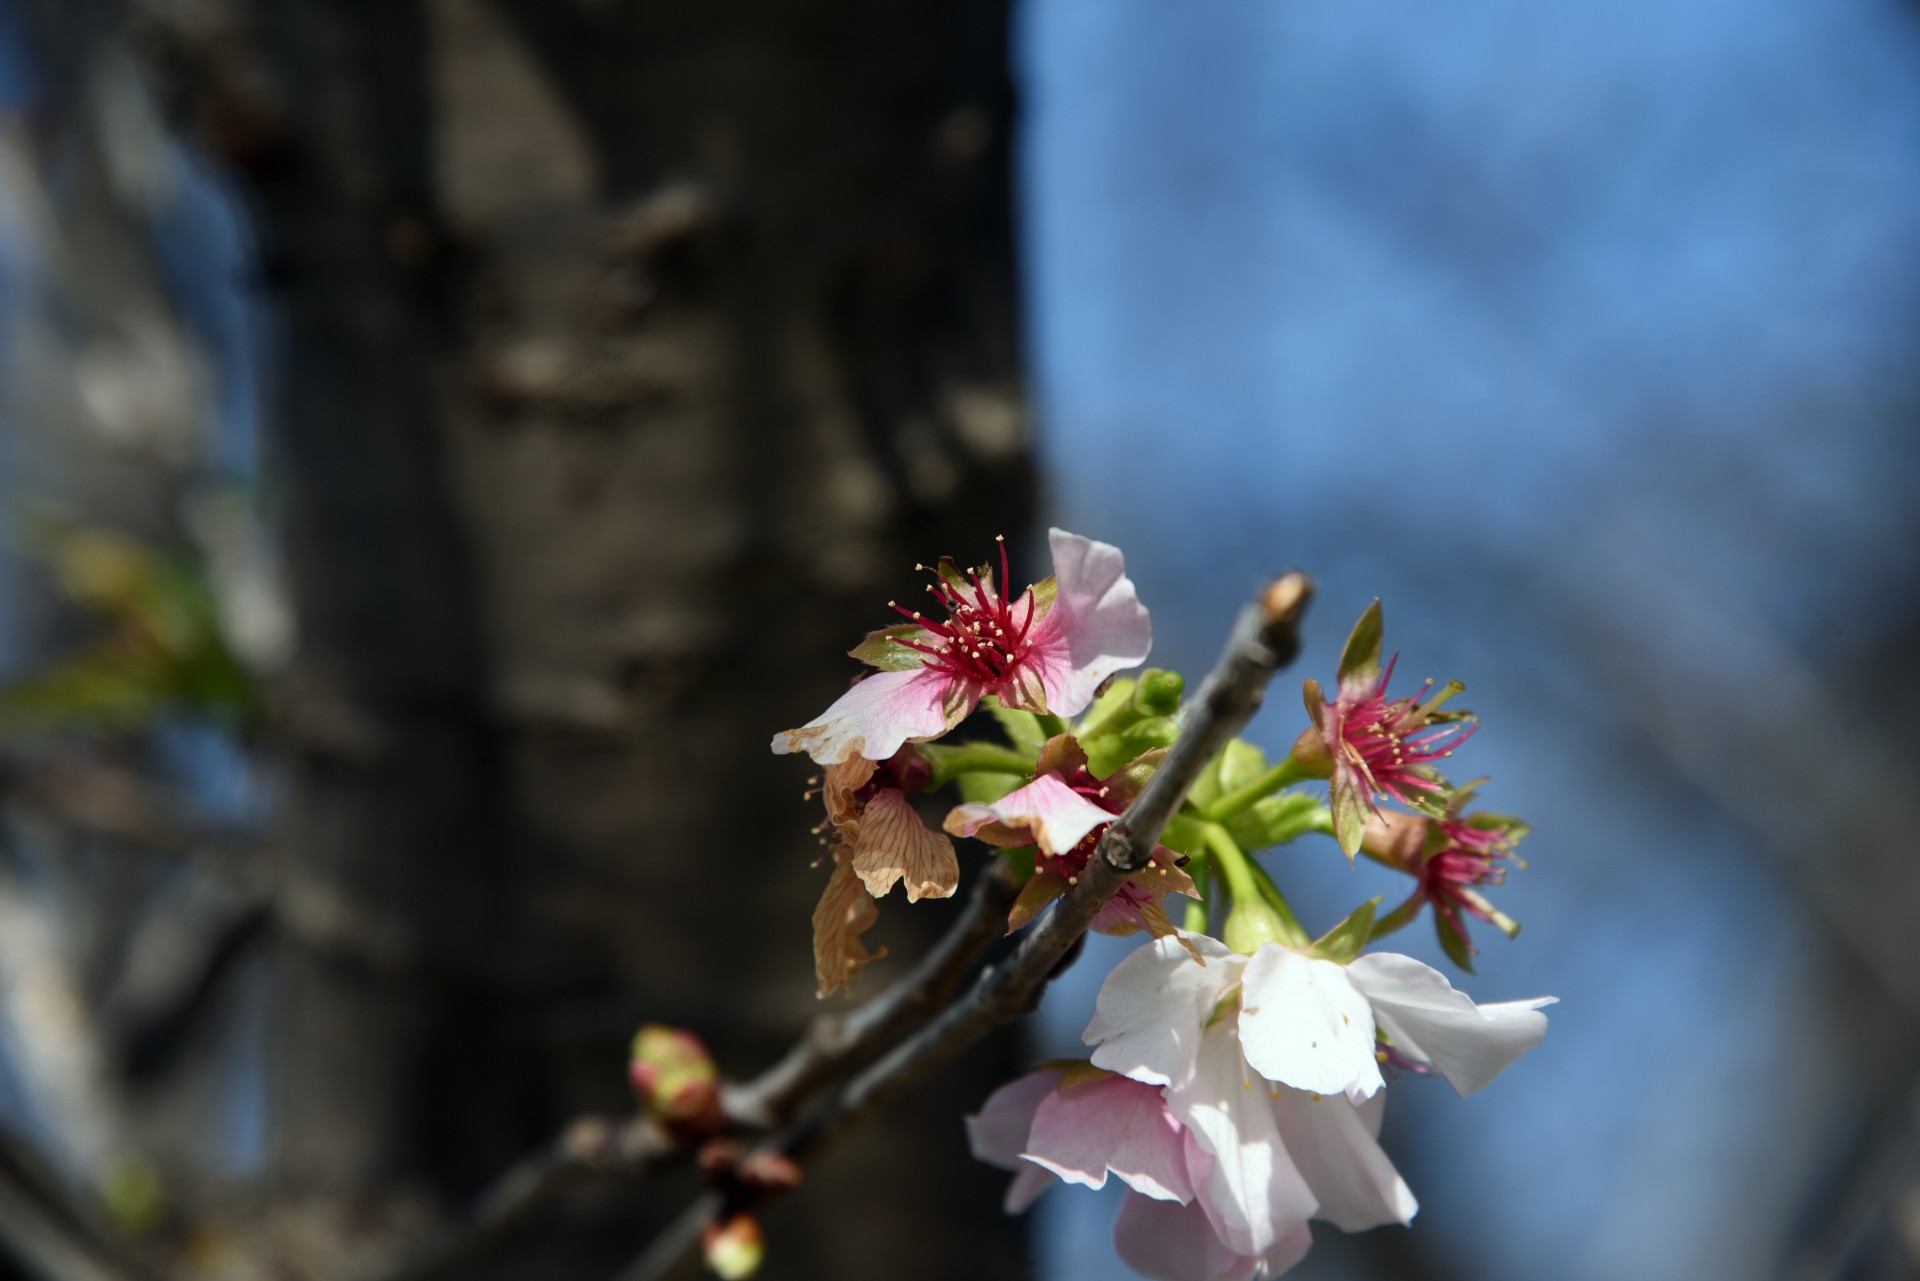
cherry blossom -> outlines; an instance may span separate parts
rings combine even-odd
[[[851,655],[880,669],[854,685],[813,722],[773,736],[774,753],[804,752],[826,766],[857,756],[884,761],[906,744],[939,738],[968,715],[985,695],[994,695],[1007,707],[1070,717],[1085,709],[1106,677],[1142,662],[1151,648],[1150,618],[1126,573],[1122,553],[1113,546],[1053,528],[1049,536],[1055,574],[1017,595],[1009,595],[1004,542],[999,576],[980,570],[963,573],[944,560],[928,590],[948,616],[942,620],[895,605],[911,622],[874,633]]]
[[[1380,813],[1378,798],[1383,795],[1411,808],[1438,815],[1451,788],[1430,763],[1448,757],[1476,728],[1469,713],[1440,709],[1465,687],[1451,681],[1436,692],[1430,679],[1420,695],[1390,699],[1386,692],[1399,656],[1381,665],[1382,613],[1376,600],[1356,625],[1342,653],[1336,697],[1329,702],[1317,680],[1304,682],[1306,707],[1332,764],[1331,799],[1336,838],[1350,858],[1360,847],[1367,818]]]
[[[1040,754],[1032,782],[991,803],[967,803],[953,808],[944,825],[948,832],[1003,847],[1034,846],[1039,850],[1035,872],[1024,888],[1009,918],[1009,930],[1021,929],[1077,881],[1109,824],[1128,806],[1157,763],[1157,752],[1120,770],[1109,780],[1096,779],[1088,769],[1086,755],[1072,737],[1063,735],[1049,741]],[[1161,902],[1169,892],[1199,898],[1199,891],[1181,866],[1182,856],[1163,846],[1156,846],[1151,859],[1102,908],[1090,927],[1099,932],[1121,936],[1145,930],[1156,938],[1175,933]]]

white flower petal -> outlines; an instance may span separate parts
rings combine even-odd
[[[1274,1104],[1282,1139],[1319,1205],[1317,1216],[1350,1233],[1389,1223],[1409,1223],[1418,1210],[1418,1203],[1376,1141],[1383,1092],[1360,1108],[1339,1093],[1316,1097],[1304,1092],[1283,1088]]]
[[[1090,1082],[1072,1082],[1042,1100],[1035,1114],[1024,1158],[1051,1171],[1064,1181],[1098,1189],[1105,1186],[1108,1172],[1120,1177],[1130,1188],[1151,1198],[1187,1202],[1194,1194],[1186,1171],[1182,1129],[1170,1115],[1159,1088],[1118,1076],[1107,1076]]]
[[[1114,546],[1053,528],[1049,534],[1058,593],[1051,610],[1035,626],[1027,664],[1039,674],[1050,712],[1064,716],[1076,715],[1089,705],[1099,685],[1110,675],[1143,662],[1151,648],[1151,620],[1125,570],[1123,554]]]
[[[806,753],[822,766],[836,764],[856,755],[875,760],[888,760],[908,741],[923,741],[944,735],[949,725],[949,711],[959,696],[969,711],[979,697],[978,690],[957,690],[955,679],[929,666],[906,670],[876,672],[857,682],[818,717],[803,727],[774,735],[771,748],[775,754]]]
[[[1083,1034],[1083,1042],[1097,1046],[1091,1057],[1095,1065],[1147,1083],[1161,1085],[1182,1083],[1192,1074],[1203,1027],[1221,998],[1238,979],[1244,960],[1210,937],[1188,934],[1184,940],[1199,950],[1206,963],[1196,960],[1178,935],[1160,938],[1128,955],[1106,978],[1096,1001],[1096,1014]]]
[[[1244,970],[1239,1032],[1248,1062],[1268,1079],[1320,1094],[1352,1093],[1356,1098],[1370,1095],[1383,1084],[1376,1056],[1373,1014],[1364,995],[1351,982],[1344,968],[1332,962],[1310,958],[1273,943],[1257,951]]]
[[[1395,1050],[1414,1062],[1432,1064],[1463,1097],[1481,1089],[1544,1037],[1548,1020],[1538,1009],[1557,1000],[1550,997],[1477,1006],[1437,971],[1409,957],[1391,953],[1371,953],[1356,959],[1347,969],[1352,980],[1367,996],[1382,1029],[1391,1039]]]
[[[1277,1087],[1253,1073],[1244,1060],[1232,1020],[1223,1020],[1206,1030],[1192,1080],[1167,1092],[1168,1107],[1213,1161],[1203,1188],[1195,1189],[1210,1208],[1223,1240],[1237,1253],[1253,1257],[1265,1256],[1314,1215],[1318,1203],[1282,1143],[1272,1102]]]

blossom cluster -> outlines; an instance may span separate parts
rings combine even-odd
[[[1464,687],[1429,681],[1416,695],[1389,696],[1396,658],[1382,659],[1383,618],[1378,601],[1363,614],[1342,652],[1332,697],[1313,679],[1303,689],[1309,724],[1278,763],[1237,739],[1200,774],[1148,860],[1098,912],[1093,929],[1148,938],[1105,979],[1086,1033],[1088,1060],[1050,1064],[999,1089],[967,1123],[976,1156],[1015,1171],[1006,1206],[1017,1213],[1055,1181],[1098,1188],[1115,1176],[1129,1189],[1114,1229],[1117,1251],[1140,1274],[1169,1281],[1237,1281],[1284,1272],[1308,1250],[1312,1219],[1352,1231],[1411,1220],[1418,1204],[1378,1142],[1387,1083],[1403,1074],[1442,1076],[1462,1097],[1480,1089],[1545,1036],[1547,998],[1477,1005],[1433,967],[1369,945],[1430,911],[1445,955],[1471,971],[1470,919],[1518,933],[1484,891],[1501,883],[1527,826],[1510,816],[1467,811],[1482,780],[1455,786],[1440,767],[1478,728],[1471,714],[1448,706]],[[955,836],[993,847],[1023,881],[1007,929],[1022,930],[1077,884],[1106,831],[1153,776],[1183,729],[1180,676],[1155,669],[1119,678],[1148,657],[1152,626],[1116,547],[1053,529],[1053,576],[1013,594],[1004,542],[996,566],[934,565],[928,590],[943,617],[894,605],[905,621],[872,633],[851,654],[875,669],[810,723],[774,736],[775,753],[807,753],[817,762],[831,872],[814,916],[816,979],[825,998],[878,958],[863,941],[886,893],[903,883],[909,900],[952,895],[961,877]],[[1410,878],[1408,897],[1385,914],[1372,899],[1314,938],[1253,852],[1327,835],[1350,860],[1362,853]],[[937,827],[924,821],[913,797],[952,784],[962,796]],[[995,740],[939,742],[982,707],[998,732]]]

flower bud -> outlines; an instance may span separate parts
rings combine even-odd
[[[1236,902],[1228,917],[1222,937],[1227,946],[1237,953],[1250,956],[1268,943],[1285,943],[1286,929],[1278,913],[1266,903],[1256,900]]]
[[[1184,688],[1184,678],[1177,672],[1158,669],[1148,669],[1139,678],[1133,697],[1134,706],[1147,715],[1160,717],[1169,716],[1177,711]]]
[[[657,1024],[645,1025],[632,1041],[629,1066],[630,1081],[645,1110],[669,1125],[686,1125],[708,1117],[718,1106],[718,1071],[700,1038],[685,1030]]]
[[[703,1233],[703,1252],[706,1266],[725,1281],[739,1281],[754,1274],[762,1264],[765,1254],[764,1237],[756,1218],[748,1213],[741,1212],[709,1224]]]

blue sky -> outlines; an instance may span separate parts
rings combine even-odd
[[[1464,678],[1486,723],[1459,765],[1494,777],[1488,804],[1528,815],[1539,830],[1501,901],[1527,924],[1517,944],[1492,940],[1471,990],[1486,1000],[1557,992],[1553,1032],[1539,1053],[1472,1101],[1412,1082],[1389,1118],[1424,1210],[1416,1235],[1454,1275],[1746,1279],[1775,1266],[1789,1223],[1865,1101],[1842,1090],[1850,1046],[1821,1032],[1833,973],[1819,925],[1742,829],[1651,755],[1620,697],[1583,654],[1580,619],[1612,609],[1668,678],[1754,691],[1776,649],[1819,670],[1846,663],[1858,632],[1838,620],[1878,617],[1912,579],[1915,545],[1909,430],[1920,217],[1920,10],[1876,0],[1635,0],[1603,6],[1504,0],[1433,7],[1332,0],[1033,0],[1024,9],[1025,192],[1036,378],[1056,519],[1126,546],[1167,660],[1198,674],[1244,590],[1264,572],[1299,562],[1323,580],[1303,672],[1327,676],[1345,629],[1376,593],[1409,675]],[[1349,872],[1330,848],[1289,853],[1274,865],[1326,924],[1360,898],[1394,888],[1376,871]],[[1085,1276],[1108,1210],[1050,1193],[1056,1277]],[[1091,956],[1051,1014],[1070,1045],[1101,969]],[[1278,747],[1304,724],[1289,679],[1255,733]],[[1726,618],[1751,619],[1775,647],[1727,635]],[[1304,1275],[1348,1275],[1325,1250]]]

